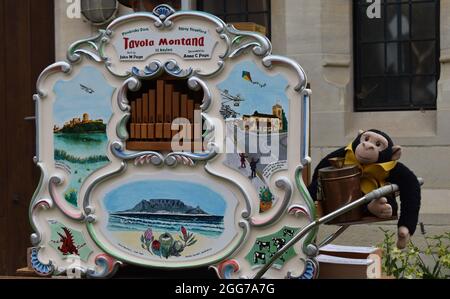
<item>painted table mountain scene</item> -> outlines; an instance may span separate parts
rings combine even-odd
[[[181,226],[189,228],[191,232],[212,236],[219,236],[223,230],[223,215],[216,215],[210,214],[198,206],[194,207],[184,203],[183,201],[175,199],[152,199],[150,200],[143,200],[136,204],[133,208],[125,210],[110,213],[109,225],[112,230],[122,229],[127,230],[144,230],[150,227],[155,230],[174,232],[178,232]]]
[[[185,204],[181,200],[159,199],[154,199],[152,200],[144,200],[139,203],[133,208],[122,212],[114,213],[115,214],[145,213],[162,214],[186,215],[209,215],[198,206],[195,208]]]
[[[122,185],[106,194],[103,200],[104,207],[108,212],[108,221],[105,229],[107,233],[114,237],[121,248],[130,248],[134,251],[145,249],[147,255],[165,258],[182,256],[191,258],[200,254],[205,254],[220,245],[223,241],[232,238],[225,233],[225,216],[227,204],[222,195],[205,185],[191,182],[167,180],[145,180],[143,181],[133,181]]]
[[[150,253],[167,259],[172,256],[179,257],[189,247],[195,245],[198,241],[199,235],[214,237],[219,236],[223,229],[223,216],[211,215],[204,211],[199,206],[195,207],[185,204],[182,200],[162,199],[154,199],[150,200],[143,200],[137,204],[134,208],[120,212],[110,213],[110,228],[126,225],[132,228],[142,228],[147,227],[146,231],[142,234],[140,239],[142,248],[146,249]],[[157,239],[155,231],[160,231],[160,235]]]

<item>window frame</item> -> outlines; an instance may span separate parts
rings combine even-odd
[[[382,25],[384,32],[383,40],[363,41],[361,35],[362,20],[361,7],[367,7],[372,4],[359,0],[353,0],[353,40],[354,62],[354,93],[353,102],[354,112],[400,111],[437,110],[438,83],[440,75],[440,0],[399,0],[395,2],[386,2],[386,0],[381,0]],[[372,105],[374,106],[358,104],[359,99],[357,95],[361,88],[363,80],[369,78],[376,78],[384,81],[385,88],[383,96],[386,100],[389,96],[387,83],[390,78],[409,78],[409,95],[408,104],[386,105]],[[414,4],[422,4],[425,3],[435,3],[435,36],[432,38],[412,38],[412,30],[414,21],[412,16]],[[411,45],[415,42],[428,42],[435,42],[435,59],[436,67],[433,73],[421,74],[416,74],[413,69],[413,56],[411,52]],[[388,10],[388,6],[397,6],[396,15],[401,15],[401,9],[402,5],[409,5],[409,29],[408,38],[404,39],[398,37],[395,39],[388,39],[386,36],[388,19],[386,18]],[[384,48],[384,73],[376,75],[368,75],[363,72],[362,53],[362,46],[371,44],[378,45],[382,44]],[[415,78],[426,77],[431,77],[435,76],[436,84],[435,97],[433,102],[427,105],[418,105],[413,103],[413,87]],[[387,73],[387,65],[388,57],[387,50],[389,44],[399,45],[406,44],[409,48],[408,72]],[[398,60],[399,55],[394,58]],[[397,22],[401,22],[400,17]],[[382,98],[373,101],[378,101]]]
[[[267,29],[266,27],[267,32],[266,36],[271,40],[271,28],[272,24],[271,15],[271,0],[261,0],[266,1],[267,5],[267,10],[249,11],[249,0],[241,0],[241,2],[245,2],[245,11],[239,12],[227,12],[227,0],[213,0],[216,1],[223,1],[223,12],[215,14],[223,20],[228,23],[227,17],[232,16],[244,16],[244,20],[239,22],[249,22],[249,15],[266,15],[267,19]],[[204,11],[204,2],[209,0],[196,0],[196,6],[197,10]],[[263,25],[262,23],[258,25]]]

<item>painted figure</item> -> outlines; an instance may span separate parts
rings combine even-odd
[[[245,153],[241,153],[239,154],[240,158],[241,168],[246,168],[246,161],[247,155],[246,157]]]
[[[258,164],[260,160],[255,160],[253,157],[250,163],[251,173],[251,178],[256,178],[256,172],[257,164]]]

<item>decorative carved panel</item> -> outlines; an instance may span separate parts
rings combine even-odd
[[[220,278],[250,278],[254,277],[281,278],[313,278],[317,275],[316,248],[311,244],[315,236],[315,229],[299,240],[301,230],[315,218],[315,208],[302,179],[303,169],[309,165],[309,112],[310,90],[306,88],[306,74],[297,62],[271,53],[271,44],[267,38],[257,33],[238,31],[212,15],[194,11],[178,12],[162,4],[151,13],[137,13],[118,18],[92,38],[75,42],[68,50],[67,61],[57,62],[44,70],[37,82],[36,104],[38,141],[36,163],[42,172],[41,181],[30,204],[30,220],[33,227],[31,263],[39,275],[71,275],[77,273],[84,277],[111,277],[122,264],[128,263],[150,268],[177,269],[213,266]],[[176,127],[179,118],[194,126],[186,130]],[[181,132],[183,142],[174,142],[175,136]],[[182,134],[194,135],[193,147],[188,138]]]

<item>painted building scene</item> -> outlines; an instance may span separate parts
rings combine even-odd
[[[287,163],[287,147],[289,107],[289,101],[285,93],[288,83],[282,75],[268,76],[263,73],[254,62],[244,61],[236,66],[225,81],[218,85],[222,99],[220,112],[226,123],[227,147],[233,148],[232,153],[227,153],[227,159],[225,165],[237,171],[252,182],[260,197],[260,212],[266,212],[271,209],[277,198],[273,196],[267,183],[270,178],[266,170],[276,163]]]
[[[272,108],[272,114],[266,114],[260,113],[256,111],[251,115],[243,115],[242,120],[242,128],[247,131],[251,132],[255,132],[259,134],[264,133],[269,133],[276,132],[287,131],[287,119],[284,113],[283,107],[279,104],[275,104]]]

